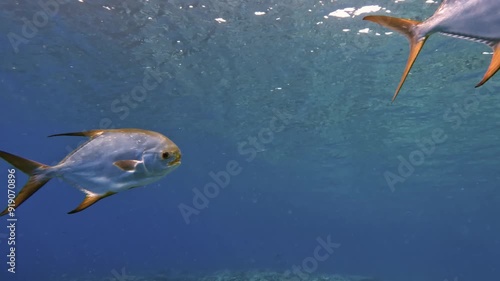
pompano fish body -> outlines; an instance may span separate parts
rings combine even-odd
[[[154,166],[155,160],[161,161],[161,151],[177,147],[170,140],[160,134],[154,132],[134,131],[129,131],[125,133],[106,133],[96,137],[79,148],[69,155],[57,165],[51,168],[48,172],[49,175],[59,177],[66,181],[82,187],[96,194],[103,194],[110,191],[115,192],[119,192],[133,187],[145,185],[155,181],[174,170],[177,166],[165,169],[165,165]],[[125,160],[136,161],[133,172],[129,172],[117,167],[115,163]],[[96,170],[101,174],[107,176],[96,176]]]
[[[493,48],[494,54],[490,65],[483,78],[476,86],[477,87],[482,85],[487,81],[497,72],[500,67],[500,0],[444,0],[436,11],[433,16],[422,22],[406,19],[383,16],[366,16],[363,20],[369,20],[406,35],[410,42],[410,52],[406,68],[392,100],[396,98],[415,60],[428,37],[434,33],[440,33],[458,38],[470,40],[486,44]]]
[[[448,35],[457,36],[462,36],[468,39],[496,43],[500,41],[500,1],[492,0],[469,0],[463,1],[451,0],[444,0],[435,14],[425,21],[418,25],[417,29],[419,29],[423,36],[429,35],[433,33],[438,32]]]
[[[91,137],[88,141],[72,152],[58,164],[54,166],[48,166],[1,151],[0,156],[16,167],[30,175],[30,179],[17,196],[13,208],[17,207],[26,200],[52,178],[58,177],[83,191],[86,195],[85,199],[72,213],[80,211],[88,207],[103,198],[131,188],[147,185],[160,179],[180,165],[181,154],[179,148],[169,139],[161,134],[150,131],[135,129],[119,129],[115,130],[97,130],[84,132],[52,135],[56,136],[84,136]],[[8,207],[0,215],[10,212]]]

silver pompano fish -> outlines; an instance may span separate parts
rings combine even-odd
[[[363,20],[369,20],[406,35],[410,42],[410,52],[406,68],[392,100],[394,101],[403,85],[410,70],[426,40],[432,33],[439,33],[463,39],[484,43],[493,48],[494,53],[490,65],[483,78],[476,86],[477,87],[482,85],[487,81],[499,70],[500,66],[500,0],[443,0],[436,12],[428,19],[422,22],[406,19],[384,16],[366,16]]]
[[[141,186],[157,181],[172,171],[180,165],[181,153],[178,147],[170,139],[159,133],[151,131],[136,129],[115,129],[111,130],[95,130],[83,132],[52,135],[53,136],[85,136],[91,138],[72,152],[58,164],[54,166],[49,166],[16,156],[6,152],[0,151],[0,157],[30,176],[28,183],[23,187],[15,199],[15,203],[9,205],[0,215],[5,215],[20,205],[52,178],[58,177],[83,191],[87,195],[82,203],[75,209],[68,213],[75,213],[83,210],[101,199],[122,191]]]

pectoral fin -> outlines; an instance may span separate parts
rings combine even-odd
[[[98,201],[102,199],[110,196],[116,193],[114,192],[108,192],[102,195],[91,194],[87,194],[85,198],[79,206],[73,210],[67,213],[69,214],[73,214],[81,211],[87,208],[92,205]]]
[[[500,68],[500,43],[496,44],[493,48],[494,52],[489,67],[486,72],[482,80],[476,86],[476,88],[481,86],[489,80]]]
[[[124,171],[130,172],[135,171],[137,165],[141,163],[142,163],[142,161],[134,160],[120,160],[113,163],[113,164]]]

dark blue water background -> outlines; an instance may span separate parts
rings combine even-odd
[[[318,238],[330,238],[341,245],[327,260],[318,264],[317,272],[376,276],[383,280],[498,280],[500,251],[499,145],[500,98],[498,76],[478,91],[473,89],[489,62],[487,46],[440,36],[431,37],[395,104],[389,102],[405,62],[407,44],[401,36],[385,36],[381,28],[361,21],[361,17],[324,19],[333,10],[375,4],[349,1],[223,1],[73,1],[61,5],[57,14],[15,53],[8,39],[9,31],[22,35],[23,17],[31,19],[41,7],[29,1],[12,1],[0,4],[0,98],[1,149],[47,164],[55,164],[83,139],[76,137],[45,138],[52,134],[93,129],[103,127],[135,127],[162,132],[178,144],[183,153],[182,166],[159,182],[110,197],[79,214],[67,215],[85,196],[75,188],[55,178],[17,210],[16,247],[16,275],[6,272],[7,239],[0,238],[0,280],[65,280],[69,278],[113,278],[113,272],[125,271],[131,275],[146,275],[161,272],[207,272],[219,270],[288,270],[313,254]],[[223,171],[229,161],[237,161],[242,171],[187,225],[178,208],[181,203],[192,205],[193,191],[213,181],[209,173]],[[448,136],[403,182],[390,189],[383,175],[387,171],[398,174],[399,156],[406,159],[438,129]],[[111,105],[142,83],[146,68],[159,70],[162,82],[125,115]],[[250,160],[238,150],[239,145],[268,127],[277,111],[290,117],[287,124]],[[379,0],[378,4],[401,16],[426,18],[438,5],[415,1],[397,4]],[[7,163],[0,165],[1,207],[7,201]],[[465,117],[454,111],[476,101]],[[27,180],[18,169],[18,189]],[[367,26],[373,30],[367,34],[356,33]],[[0,233],[8,233],[2,216]],[[255,16],[255,11],[265,11],[267,15]],[[228,22],[219,24],[215,18],[223,18]]]

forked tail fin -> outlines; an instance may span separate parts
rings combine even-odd
[[[0,213],[0,217],[1,216],[8,214],[10,210],[17,208],[37,191],[45,184],[51,179],[40,173],[45,169],[49,167],[49,166],[30,160],[2,151],[0,151],[0,157],[2,158],[18,169],[22,171],[30,176],[28,181],[25,185],[19,192],[15,198],[13,203],[8,206],[4,211]]]
[[[405,35],[409,39],[410,45],[410,51],[407,63],[403,75],[392,99],[393,102],[399,93],[401,88],[403,85],[411,68],[412,67],[428,36],[422,38],[418,38],[413,29],[421,22],[413,20],[398,18],[386,16],[367,16],[362,19],[364,20],[368,20],[376,23]]]

